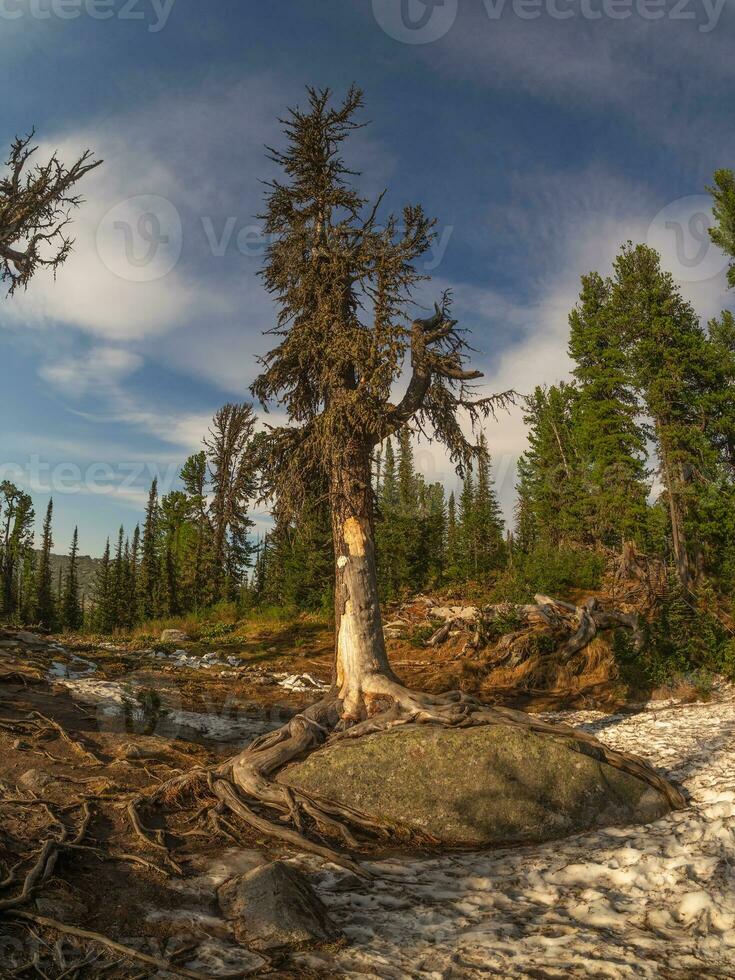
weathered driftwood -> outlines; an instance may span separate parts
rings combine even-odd
[[[462,616],[449,617],[427,642],[427,646],[434,647],[445,641],[453,631],[472,629],[473,634],[464,649],[479,649],[485,629],[491,627],[498,618],[511,616],[518,621],[520,628],[504,635],[496,644],[496,651],[505,652],[512,658],[516,655],[515,646],[518,640],[528,635],[529,629],[540,626],[553,630],[572,632],[570,636],[560,647],[557,654],[561,662],[566,662],[591,642],[599,631],[624,627],[632,631],[636,647],[641,643],[641,633],[637,614],[603,608],[597,599],[592,596],[580,606],[537,593],[534,604],[514,604],[506,603],[483,606],[475,620]]]

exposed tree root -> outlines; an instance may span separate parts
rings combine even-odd
[[[26,912],[17,911],[12,913],[16,917],[73,937],[102,945],[126,958],[142,962],[161,971],[165,971],[175,976],[190,978],[194,980],[209,980],[207,975],[178,966],[167,960],[163,960],[122,944],[102,934],[72,926],[51,918]]]
[[[351,705],[360,697],[365,707],[363,719],[349,724],[339,717],[343,702],[333,694],[304,711],[277,730],[260,737],[236,757],[215,768],[171,779],[131,805],[134,814],[139,806],[160,802],[172,802],[186,792],[202,793],[204,779],[210,795],[239,821],[264,835],[317,855],[362,876],[370,875],[350,854],[340,853],[327,844],[313,840],[308,829],[327,839],[339,838],[352,853],[360,850],[367,838],[382,837],[392,830],[357,810],[310,796],[276,781],[277,772],[329,742],[356,738],[408,724],[432,724],[464,728],[485,725],[511,726],[574,741],[595,758],[644,781],[663,794],[674,810],[687,806],[683,794],[641,758],[609,748],[589,734],[561,725],[548,723],[520,711],[502,707],[491,707],[458,690],[439,695],[410,691],[393,678],[380,673],[362,679],[359,692],[352,692]],[[160,850],[163,843],[143,832],[147,843]],[[227,823],[227,837],[236,837],[238,831],[235,825]],[[261,815],[262,808],[275,812],[275,819]],[[215,811],[209,810],[208,820],[221,819]],[[203,806],[197,816],[208,811]]]
[[[87,831],[92,813],[89,803],[85,802],[82,806],[82,817],[74,837],[69,840],[67,827],[48,810],[47,804],[40,803],[47,811],[52,820],[59,828],[59,838],[46,840],[38,852],[35,862],[26,875],[20,892],[15,896],[0,900],[0,911],[9,911],[18,908],[30,900],[37,888],[51,876],[59,856],[65,850],[72,849],[80,845]],[[2,883],[0,887],[9,887],[16,879],[17,865]]]
[[[511,604],[489,605],[475,611],[474,619],[460,616],[448,618],[427,641],[427,646],[434,647],[444,642],[454,630],[472,631],[460,655],[478,650],[487,643],[487,636],[496,621],[511,616],[517,620],[519,628],[505,633],[496,644],[493,657],[494,667],[504,663],[511,667],[518,666],[528,654],[525,641],[540,631],[551,636],[566,637],[553,655],[560,663],[565,664],[588,645],[600,631],[623,627],[631,630],[636,647],[641,643],[638,615],[614,609],[604,609],[595,597],[591,597],[580,606],[539,594],[535,596],[535,604],[515,605]]]

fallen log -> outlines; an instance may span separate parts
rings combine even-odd
[[[428,647],[436,647],[445,641],[454,630],[472,631],[473,635],[463,650],[479,649],[481,637],[485,635],[485,627],[491,628],[500,619],[514,618],[520,628],[510,631],[498,640],[497,648],[511,656],[516,642],[528,636],[534,630],[542,629],[571,632],[570,636],[559,648],[557,655],[562,662],[567,662],[587,646],[600,631],[623,627],[632,631],[636,650],[641,646],[642,638],[638,616],[634,613],[627,613],[619,610],[603,608],[595,597],[590,597],[580,606],[538,593],[533,604],[515,604],[507,603],[487,605],[480,610],[479,619],[471,620],[465,617],[454,617],[446,620],[426,642]]]

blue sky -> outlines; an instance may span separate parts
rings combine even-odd
[[[169,488],[185,455],[197,449],[213,411],[226,400],[246,399],[274,312],[256,277],[263,249],[258,224],[263,179],[271,171],[262,146],[279,141],[277,116],[302,99],[305,83],[344,90],[353,80],[366,90],[368,127],[349,151],[369,195],[388,187],[389,209],[417,200],[439,219],[440,240],[426,267],[435,279],[425,299],[451,285],[461,323],[471,329],[488,390],[527,390],[566,374],[566,317],[576,298],[579,276],[595,267],[605,273],[621,243],[628,239],[654,244],[703,318],[733,303],[725,288],[725,259],[702,238],[708,203],[703,191],[716,167],[734,166],[735,0],[279,0],[258,4],[226,0],[0,0],[0,144],[35,125],[42,154],[56,148],[68,159],[90,146],[106,163],[84,181],[85,206],[75,215],[76,250],[54,283],[40,276],[25,294],[0,301],[0,440],[3,475],[31,489],[39,515],[54,492],[56,550],[64,550],[77,522],[83,552],[99,554],[107,534],[138,521],[153,473]],[[520,413],[515,412],[487,428],[505,513],[512,509],[515,462],[525,443]],[[417,459],[428,477],[454,480],[440,447],[421,445]]]

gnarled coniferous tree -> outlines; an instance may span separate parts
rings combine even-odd
[[[86,150],[69,168],[54,154],[45,163],[35,164],[33,158],[38,148],[32,145],[34,133],[22,138],[16,138],[12,144],[5,174],[0,180],[0,281],[8,282],[11,295],[19,287],[25,288],[38,268],[48,268],[55,272],[68,256],[74,243],[66,235],[71,211],[82,202],[74,190],[79,181],[102,162],[93,160],[91,152]]]
[[[462,475],[481,448],[466,438],[458,414],[464,410],[472,423],[509,401],[511,394],[477,399],[468,384],[482,375],[466,367],[467,349],[445,296],[429,317],[411,319],[409,301],[422,276],[416,265],[432,241],[433,223],[418,206],[406,207],[400,220],[391,216],[378,225],[378,205],[370,207],[347,182],[352,175],[340,157],[341,144],[360,126],[354,116],[363,103],[359,91],[351,90],[341,105],[332,107],[329,93],[310,90],[308,111],[293,110],[286,123],[288,149],[272,153],[286,177],[271,184],[264,228],[270,239],[264,282],[279,304],[278,345],[264,359],[264,369],[252,389],[262,403],[277,402],[287,413],[289,424],[269,429],[262,443],[261,470],[265,491],[275,495],[277,516],[297,515],[326,498],[330,508],[335,566],[335,674],[331,691],[280,728],[263,736],[234,758],[208,772],[200,770],[163,783],[146,801],[171,800],[178,791],[210,792],[247,824],[361,873],[359,865],[304,835],[311,820],[321,831],[337,831],[343,823],[375,830],[374,819],[349,807],[316,798],[272,778],[283,766],[332,738],[357,737],[413,721],[446,725],[504,724],[558,731],[520,712],[487,707],[458,691],[433,696],[408,690],[393,673],[386,654],[376,580],[373,516],[372,460],[379,445],[410,423],[415,430],[430,431],[444,444]],[[649,780],[682,806],[683,798],[642,762],[616,752],[614,764]],[[394,401],[392,392],[402,379],[406,360],[411,366],[403,397]],[[281,822],[270,821],[252,808],[259,803],[280,815]],[[604,759],[611,759],[610,751],[595,742]],[[342,838],[355,844],[344,825]],[[290,819],[299,830],[283,826]]]
[[[475,398],[467,385],[482,374],[466,368],[466,347],[445,295],[428,318],[409,317],[411,294],[423,277],[417,265],[432,243],[435,223],[419,206],[405,206],[401,219],[392,215],[378,222],[380,200],[371,208],[351,185],[352,174],[340,155],[343,142],[361,126],[355,115],[362,107],[362,94],[353,88],[340,106],[332,106],[329,92],[309,90],[309,110],[293,109],[285,125],[288,147],[271,153],[285,177],[270,184],[264,230],[271,240],[263,280],[279,306],[278,345],[264,359],[264,370],[251,389],[264,405],[275,400],[285,409],[291,424],[271,431],[267,440],[264,473],[282,509],[298,512],[313,487],[327,483],[334,541],[337,687],[341,718],[346,725],[364,720],[383,698],[414,708],[416,702],[396,681],[386,656],[376,582],[371,462],[376,446],[408,424],[433,433],[446,447],[460,470],[476,455],[477,447],[465,437],[457,414],[463,409],[474,422],[508,400],[509,395]],[[394,404],[390,393],[402,376],[407,358],[412,371],[403,398]]]

